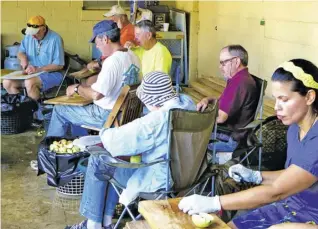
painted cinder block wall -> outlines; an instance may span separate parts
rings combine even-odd
[[[199,8],[198,63],[198,77],[207,76],[217,76],[221,77],[218,67],[219,59],[219,52],[221,48],[229,44],[241,44],[249,51],[249,68],[252,73],[268,80],[269,84],[265,94],[271,96],[271,87],[270,78],[276,67],[284,61],[294,58],[304,58],[310,60],[318,66],[318,1],[269,1],[265,0],[263,1],[247,1],[243,2],[239,1],[234,2],[222,1],[208,2],[210,1],[199,1]],[[264,19],[266,24],[263,26],[259,23]]]

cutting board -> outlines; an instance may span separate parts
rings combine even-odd
[[[99,73],[99,71],[95,71],[95,69],[93,72],[89,70],[86,68],[82,69],[82,70],[75,72],[74,72],[69,75],[79,80],[82,79],[84,79],[93,75],[95,75]]]
[[[141,221],[137,221],[127,222],[125,228],[123,229],[151,229],[147,222],[144,220],[139,220]]]
[[[52,99],[46,100],[45,99],[44,104],[65,105],[82,106],[84,106],[93,102],[93,100],[91,99],[87,99],[80,96],[76,94],[71,97],[66,96],[60,96]]]
[[[146,201],[141,201],[138,206],[138,210],[146,220],[149,225],[152,229],[193,229],[197,228],[193,223],[190,215],[184,213],[178,208],[178,204],[182,198],[175,198],[173,199],[164,200]],[[211,214],[215,219],[213,223],[205,229],[230,229],[230,227],[222,221],[219,217],[214,214]]]
[[[1,69],[1,77],[11,73],[15,71],[16,70],[5,69]]]
[[[6,75],[1,76],[2,79],[17,80],[24,80],[39,76],[41,74],[45,72],[45,71],[40,72],[32,74],[25,74],[21,73],[24,71],[14,71]]]

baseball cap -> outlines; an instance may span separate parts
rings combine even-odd
[[[27,23],[27,27],[25,31],[25,34],[28,35],[34,35],[39,31],[40,27],[40,26],[44,26],[46,25],[45,20],[43,17],[38,15],[39,16],[33,16],[29,19]]]
[[[116,5],[112,6],[111,10],[104,14],[105,17],[110,17],[116,15],[122,15],[126,14],[125,10],[120,6],[119,5]]]
[[[96,36],[103,33],[108,33],[110,34],[118,29],[117,23],[114,22],[110,20],[103,20],[94,25],[93,30],[93,35],[89,41],[89,42],[94,43],[95,41]]]
[[[141,84],[137,89],[136,93],[138,97],[143,103],[147,105],[156,106],[160,107],[161,106],[166,102],[178,96],[173,87],[171,79],[169,75],[165,73],[157,71],[152,72],[148,73],[143,77]]]

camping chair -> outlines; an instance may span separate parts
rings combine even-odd
[[[67,52],[65,52],[65,64],[63,69],[64,75],[63,73],[63,78],[61,82],[55,95],[55,97],[57,97],[64,82],[69,73],[72,72],[77,71],[83,68],[87,63],[86,61],[80,58],[77,54],[73,55]]]
[[[250,131],[254,128],[260,125],[260,130],[263,130],[262,129],[262,123],[264,120],[262,119],[263,115],[263,99],[267,85],[267,81],[256,76],[252,75],[251,75],[255,81],[257,89],[259,92],[258,103],[255,112],[254,117],[254,121],[253,121],[246,126],[240,129],[242,130],[246,130]],[[227,129],[225,126],[217,125],[216,124],[216,128],[214,130],[214,136],[216,136],[216,133],[219,132],[223,133],[229,136],[231,135],[231,130]],[[237,147],[237,149],[242,148],[246,148],[244,147],[250,143],[246,143],[251,139],[249,138],[245,138],[240,141]],[[212,157],[211,161],[210,161],[212,165],[216,164],[216,151],[214,146],[212,153]],[[262,147],[260,146],[261,147],[257,147],[259,153],[258,158],[259,156],[259,163],[258,168],[260,171],[261,167]],[[211,190],[210,194],[213,196],[214,195],[215,185],[215,178],[216,177],[212,176],[212,183]],[[258,141],[261,145],[262,141],[262,132],[260,131],[259,135],[258,136]],[[247,154],[249,154],[255,151],[255,148],[253,151],[247,152]],[[211,142],[214,142],[218,140],[212,139]],[[232,157],[233,159],[233,155],[232,153]]]
[[[262,164],[262,169],[269,170],[276,170],[283,169],[285,164],[287,149],[287,132],[288,126],[284,125],[276,116],[270,116],[257,125],[249,131],[247,142],[246,146],[242,148],[237,148],[233,153],[233,158],[240,158],[240,162],[247,166],[254,166]],[[252,153],[261,148],[262,150],[262,156],[258,157]],[[259,141],[259,136],[262,135],[262,142]],[[261,162],[258,161],[261,160]]]
[[[207,167],[207,145],[209,141],[210,135],[215,123],[218,110],[218,106],[217,102],[212,105],[204,112],[200,112],[177,109],[173,109],[169,111],[169,119],[168,148],[165,158],[156,160],[150,163],[130,163],[113,157],[105,150],[101,151],[100,157],[110,169],[125,168],[141,168],[164,162],[167,162],[167,167],[166,188],[153,193],[140,193],[139,198],[148,199],[157,199],[179,196],[183,196],[196,191],[196,189],[199,185],[200,178]],[[134,201],[124,208],[115,226],[116,229],[127,210],[133,221],[140,219],[140,215],[136,217],[132,214],[130,207],[136,202]],[[123,188],[112,176],[108,180],[114,188],[119,196]],[[171,182],[170,179],[170,170],[174,186],[170,187]],[[91,153],[97,153],[95,152],[91,151]]]

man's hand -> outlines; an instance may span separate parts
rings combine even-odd
[[[29,64],[25,70],[26,73],[29,74],[33,74],[37,72],[38,72],[38,68],[34,66],[30,65]]]
[[[20,64],[23,70],[24,70],[28,67],[28,63],[29,64],[27,59],[25,58],[24,58],[20,60]]]
[[[93,70],[101,68],[100,67],[97,61],[90,61],[92,62],[88,63],[86,67],[87,67],[87,69],[91,70],[89,71]]]
[[[231,166],[229,169],[229,176],[235,180],[237,182],[243,182],[241,181],[249,182],[253,183],[258,184],[262,183],[262,177],[260,172],[249,169],[245,167],[240,164],[238,164]]]
[[[203,98],[197,105],[197,111],[199,111],[203,112],[208,106],[209,102],[208,98]]]
[[[219,211],[221,210],[221,206],[219,198],[219,196],[210,197],[194,194],[196,195],[193,195],[188,197],[184,197],[180,202],[178,206],[180,210],[181,210],[185,213],[187,213],[190,215],[201,213],[209,213]]]
[[[125,42],[124,47],[128,49],[136,47],[135,46],[135,44],[134,43],[130,41],[126,41],[126,44]]]
[[[76,92],[74,90],[76,86],[77,88],[78,84],[73,84],[75,85],[71,85],[67,87],[66,94],[69,98],[70,97]]]

